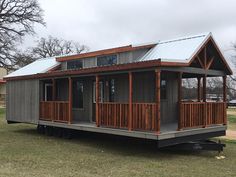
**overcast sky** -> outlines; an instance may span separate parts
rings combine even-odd
[[[73,40],[89,46],[91,50],[113,47],[135,43],[157,42],[158,40],[169,39],[182,36],[207,32],[212,32],[217,42],[224,51],[229,50],[232,42],[236,42],[236,0],[146,0],[39,0],[41,6],[44,11],[44,17],[47,24],[47,27],[36,26],[37,35],[33,39],[28,37],[26,41],[27,45],[31,45],[33,40],[37,37],[43,37],[50,35],[62,38],[69,40]]]

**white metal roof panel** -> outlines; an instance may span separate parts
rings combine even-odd
[[[40,73],[44,73],[57,66],[61,63],[57,62],[55,57],[51,57],[49,58],[39,59],[35,61],[30,64],[23,67],[11,73],[4,77],[5,78],[12,77],[23,76],[36,74]]]
[[[194,36],[185,37],[172,40],[165,41],[161,41],[153,48],[138,61],[146,61],[150,60],[161,59],[161,61],[176,62],[189,62],[189,61],[194,54],[198,51],[201,46],[208,38],[211,34],[212,33],[205,33],[207,34],[203,34]]]

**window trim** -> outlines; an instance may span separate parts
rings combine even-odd
[[[77,61],[81,61],[82,65],[82,67],[80,68],[73,68],[76,69],[83,69],[84,67],[84,59],[74,59],[76,60],[72,60],[66,61],[66,69],[68,70],[72,70],[74,69],[69,69],[68,66],[68,62],[72,62],[70,61],[74,62]]]
[[[110,56],[115,55],[116,55],[117,61],[115,65],[119,64],[119,55],[117,54],[112,54],[108,55],[103,55],[97,56],[95,57],[95,61],[96,67],[101,67],[103,66],[98,66],[98,57]],[[107,66],[113,66],[111,65],[104,65]]]

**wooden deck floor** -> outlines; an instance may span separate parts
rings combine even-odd
[[[138,138],[154,140],[162,140],[175,138],[193,135],[197,135],[205,133],[210,133],[226,131],[227,126],[220,125],[210,126],[212,127],[201,128],[189,129],[185,130],[177,131],[177,124],[170,124],[162,125],[162,130],[160,134],[156,134],[155,132],[133,131],[129,131],[126,129],[118,129],[102,127],[96,127],[96,125],[92,123],[88,123],[84,122],[70,124],[62,123],[47,121],[39,121],[39,124],[44,125],[58,127],[71,129],[76,130],[86,131],[93,132],[109,134],[124,136]]]

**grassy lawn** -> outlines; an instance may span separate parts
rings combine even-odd
[[[39,177],[52,176],[58,177],[79,176],[85,177],[90,176],[94,177],[99,176],[103,177],[124,176],[160,176],[164,177],[177,176],[187,176],[185,177],[196,176],[209,177],[235,176],[236,172],[236,142],[227,142],[227,147],[224,152],[226,159],[217,160],[215,157],[216,152],[202,152],[198,153],[188,152],[157,151],[154,143],[129,140],[111,136],[98,135],[86,133],[78,133],[78,136],[72,140],[68,140],[36,134],[35,126],[32,125],[18,124],[7,125],[4,118],[5,114],[3,109],[0,109],[0,176],[3,177],[41,176]]]
[[[228,128],[229,130],[233,130],[236,131],[236,108],[230,108],[227,110],[228,124]]]

